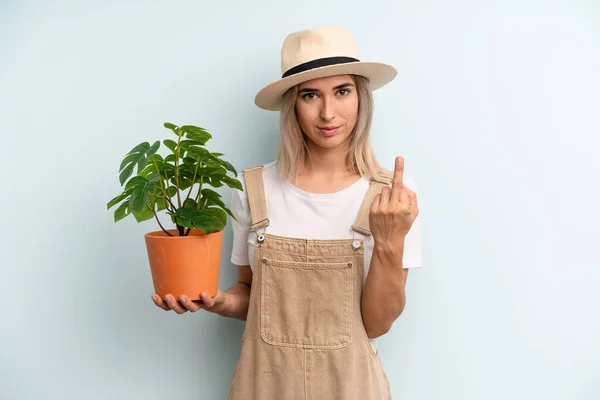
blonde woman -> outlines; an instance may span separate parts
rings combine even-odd
[[[181,313],[202,309],[246,321],[241,354],[230,385],[229,399],[320,399],[391,399],[389,383],[378,354],[377,338],[385,334],[403,311],[406,303],[405,286],[409,268],[422,266],[417,199],[413,182],[404,175],[404,159],[397,157],[393,171],[383,170],[378,163],[369,144],[373,109],[372,92],[393,80],[397,71],[388,64],[360,61],[352,36],[343,27],[333,26],[294,32],[285,39],[282,50],[282,77],[260,91],[254,101],[265,110],[280,111],[281,138],[276,159],[266,164],[245,169],[239,177],[245,191],[233,191],[231,207],[238,219],[232,222],[234,240],[231,261],[238,266],[238,283],[225,292],[219,292],[212,298],[202,294],[202,302],[196,303],[183,296],[179,300],[168,295],[164,304],[157,295],[152,297],[159,307]]]

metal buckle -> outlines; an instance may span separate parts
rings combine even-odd
[[[270,225],[270,222],[268,218],[251,225],[249,229],[251,230],[249,231],[254,231],[258,229],[264,229]],[[265,222],[266,220],[266,225],[263,227],[257,228],[255,229],[254,227],[259,225]]]
[[[267,219],[257,222],[259,223],[254,224],[250,227],[250,231],[255,233],[257,237],[257,242],[261,243],[265,241],[265,237],[264,233],[266,232],[266,227],[268,227],[270,223],[270,222],[268,218]],[[253,229],[254,226],[262,224],[262,223],[266,221],[266,225],[263,227],[255,229]],[[258,230],[262,229],[262,233],[258,234]]]
[[[356,231],[354,229],[350,229],[352,236],[353,241],[351,245],[352,249],[356,251],[362,247],[365,244],[363,243],[371,239],[373,237],[370,235],[366,235]]]

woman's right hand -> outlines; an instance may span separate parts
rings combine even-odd
[[[157,294],[152,294],[152,299],[156,305],[166,311],[172,310],[179,314],[183,314],[187,312],[195,312],[201,309],[216,313],[219,313],[223,311],[225,300],[225,295],[226,294],[217,289],[217,293],[214,297],[210,297],[207,293],[203,292],[201,294],[201,300],[192,301],[185,295],[180,296],[179,303],[172,294],[167,294],[164,300]]]

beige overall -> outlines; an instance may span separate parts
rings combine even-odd
[[[318,240],[284,237],[257,231],[268,227],[268,220],[261,166],[244,170],[252,221],[251,230],[257,235],[252,286],[245,330],[242,337],[241,355],[232,378],[228,400],[382,400],[391,399],[389,384],[378,355],[372,350],[362,319],[361,309],[364,269],[364,255],[362,241],[352,239]],[[369,237],[368,216],[372,199],[392,180],[389,171],[383,170],[388,181],[382,182],[371,179],[370,187],[364,199],[355,222],[350,228]]]

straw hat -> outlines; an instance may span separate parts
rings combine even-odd
[[[366,62],[360,61],[356,45],[350,33],[345,28],[338,26],[330,26],[314,29],[303,30],[289,34],[282,45],[281,58],[282,78],[268,85],[258,92],[255,98],[255,104],[261,108],[275,111],[280,109],[282,96],[288,89],[298,84],[309,80],[336,75],[353,74],[368,78],[371,89],[375,90],[385,85],[393,80],[398,73],[392,65],[376,62]]]

